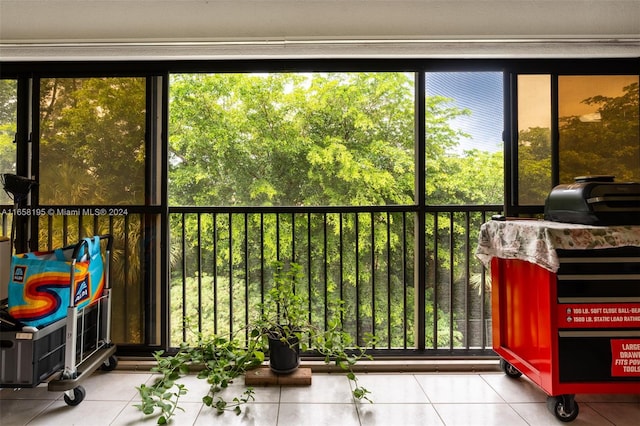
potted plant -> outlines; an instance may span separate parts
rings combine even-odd
[[[304,326],[308,322],[305,317],[304,300],[295,290],[297,285],[299,286],[302,276],[301,266],[295,263],[286,268],[282,262],[275,262],[274,267],[273,287],[267,292],[265,301],[262,305],[262,311],[260,321],[256,326],[262,330],[268,341],[269,365],[272,371],[278,374],[287,374],[296,370],[300,364],[300,343],[304,331],[309,328]]]
[[[366,351],[375,343],[374,335],[367,335],[363,346],[357,345],[349,334],[342,329],[343,300],[337,301],[332,306],[333,316],[321,330],[309,322],[304,300],[296,290],[301,285],[302,269],[297,263],[274,262],[273,267],[274,273],[273,285],[266,294],[258,318],[231,337],[214,335],[205,337],[199,332],[196,346],[183,343],[176,354],[168,356],[161,350],[153,354],[158,364],[150,370],[161,375],[151,387],[143,384],[137,388],[142,401],[135,406],[148,415],[152,415],[159,409],[158,424],[167,424],[178,409],[180,397],[188,392],[185,386],[179,383],[179,378],[197,369],[199,378],[206,379],[211,386],[202,401],[208,406],[214,407],[219,414],[230,409],[240,414],[242,405],[253,400],[253,390],[250,386],[240,395],[229,402],[218,394],[238,377],[263,364],[268,352],[270,369],[279,374],[285,374],[296,370],[300,364],[300,352],[313,351],[323,357],[326,364],[334,363],[341,368],[354,383],[353,396],[358,399],[370,401],[367,389],[359,385],[353,367],[361,358],[373,359]]]

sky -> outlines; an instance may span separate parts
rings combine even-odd
[[[472,137],[460,140],[459,151],[477,148],[477,149],[494,152],[501,151],[503,146],[502,139],[504,109],[503,102],[503,72],[438,72],[436,73],[427,73],[426,82],[427,95],[438,95],[454,99],[453,104],[461,108],[465,108],[471,110],[471,115],[460,117],[450,123],[453,128],[464,131]]]
[[[502,150],[503,110],[503,89],[502,72],[440,72],[427,74],[427,95],[439,95],[454,99],[454,105],[471,110],[471,115],[458,118],[451,123],[452,127],[470,134],[470,138],[461,140],[458,152],[474,148],[493,152]],[[558,84],[559,108],[559,116],[580,116],[582,121],[593,121],[600,117],[597,113],[598,105],[588,105],[583,102],[587,98],[598,95],[613,97],[621,96],[625,86],[638,81],[638,76],[560,76]],[[547,74],[540,75],[519,75],[518,80],[518,125],[520,131],[533,127],[551,127],[551,77]]]
[[[586,99],[598,95],[609,97],[617,97],[623,95],[624,87],[638,81],[638,76],[617,76],[604,75],[600,76],[559,76],[558,87],[559,109],[558,113],[560,117],[573,116],[580,116],[582,121],[597,120],[599,105],[589,105],[583,102]],[[551,127],[551,77],[547,74],[539,75],[518,75],[518,124],[519,130],[525,130],[532,127]]]

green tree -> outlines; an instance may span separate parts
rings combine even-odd
[[[597,106],[597,112],[600,116],[600,120],[595,122],[583,122],[579,116],[563,117],[560,120],[560,183],[572,183],[575,176],[614,174],[617,181],[638,181],[640,177],[640,168],[639,155],[640,151],[639,84],[633,83],[623,88],[623,95],[617,97],[595,96],[583,100],[584,104]]]
[[[549,192],[551,187],[551,146],[550,129],[546,128],[536,127],[520,131],[519,135],[518,148],[519,180],[518,184],[519,192],[519,203],[527,205],[543,204],[545,199]]]
[[[40,163],[39,192],[41,204],[144,204],[145,116],[145,79],[135,78],[90,78],[86,79],[41,79]]]
[[[145,167],[145,133],[146,113],[145,78],[52,78],[41,80],[40,105],[40,148],[39,205],[67,205],[71,207],[81,205],[144,205]],[[142,299],[143,259],[141,254],[144,235],[142,215],[116,216],[90,216],[77,220],[62,214],[40,216],[39,249],[48,249],[76,243],[81,237],[111,233],[114,237],[113,260],[110,273],[113,290],[113,340],[117,342],[137,343],[142,341],[142,312],[145,304]]]
[[[0,173],[16,173],[16,147],[14,141],[17,128],[17,80],[0,79]],[[11,200],[3,190],[0,194],[0,204],[12,204]]]
[[[173,76],[171,85],[170,144],[170,200],[173,205],[304,206],[413,204],[414,195],[414,90],[410,75],[399,73],[340,73],[336,74],[288,74],[250,75],[228,74]],[[328,271],[320,265],[307,265],[311,288],[302,290],[309,301],[326,291],[341,293],[347,302],[346,326],[355,328],[356,311],[363,322],[359,325],[395,342],[387,333],[386,317],[392,318],[392,336],[402,336],[403,327],[412,328],[413,290],[401,281],[402,250],[406,249],[411,260],[413,247],[410,236],[402,235],[401,216],[351,213],[299,217],[248,215],[184,215],[172,228],[173,240],[185,245],[184,258],[176,258],[172,272],[173,323],[180,322],[183,315],[206,315],[202,326],[230,321],[222,308],[229,292],[249,286],[247,293],[234,295],[234,306],[255,305],[260,296],[260,260],[250,256],[263,252],[267,263],[284,253],[290,257],[294,245],[302,258],[309,249],[313,259],[327,258]],[[428,97],[427,140],[429,185],[428,196],[436,203],[483,203],[501,201],[502,175],[502,155],[473,151],[456,157],[449,154],[464,135],[451,129],[449,121],[466,112],[450,105],[449,99]],[[448,345],[449,315],[438,313],[439,345]],[[307,229],[314,242],[290,240],[295,227]],[[385,307],[387,297],[393,302],[388,312],[372,312],[372,302]],[[321,306],[311,303],[314,317],[322,318]],[[202,311],[196,299],[209,303],[214,309]],[[183,290],[192,295],[180,303]],[[463,227],[450,231],[463,236]],[[388,249],[393,254],[389,263],[385,257]],[[388,289],[384,278],[389,275],[392,280]],[[387,224],[393,231],[386,235]],[[410,216],[408,228],[414,227]]]

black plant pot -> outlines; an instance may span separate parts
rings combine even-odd
[[[268,337],[269,349],[269,364],[272,371],[278,374],[287,374],[296,370],[300,364],[300,354],[299,341],[296,336],[290,336],[286,342],[277,337],[269,335]]]

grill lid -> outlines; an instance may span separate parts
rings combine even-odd
[[[558,185],[550,193],[545,202],[545,220],[592,225],[640,225],[640,183],[632,182],[615,182],[613,176],[583,176],[575,178],[575,183]]]

